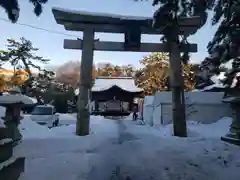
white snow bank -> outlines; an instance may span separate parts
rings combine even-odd
[[[226,135],[229,131],[230,126],[232,122],[232,118],[225,117],[214,123],[210,124],[202,124],[195,121],[188,121],[187,124],[188,138],[215,138],[215,137],[219,138],[224,135]],[[156,126],[153,127],[148,125],[142,125],[142,123],[138,122],[135,123],[131,122],[128,124],[128,128],[130,132],[140,135],[148,135],[152,136],[153,135],[158,137],[162,137],[170,139],[175,139],[178,137],[173,136],[173,124],[164,125]]]
[[[228,117],[225,117],[212,124],[198,124],[194,123],[188,124],[188,132],[190,137],[194,137],[194,135],[204,137],[220,137],[227,134],[229,131],[230,126],[232,122],[232,119]]]
[[[75,162],[77,153],[83,154],[90,149],[98,148],[96,147],[103,145],[108,138],[112,139],[116,139],[118,136],[118,127],[114,121],[110,120],[105,120],[103,117],[91,116],[90,125],[91,126],[90,135],[86,136],[75,136],[76,126],[74,125],[64,126],[60,126],[55,128],[49,129],[39,125],[35,122],[31,123],[27,120],[21,125],[31,125],[28,132],[22,131],[23,136],[23,140],[21,144],[21,148],[19,148],[18,153],[21,156],[25,156],[31,159],[37,158],[36,161],[31,162],[35,164],[33,166],[37,168],[38,165],[34,163],[40,163],[45,160],[46,156],[49,161],[43,168],[42,170],[47,168],[54,169],[49,167],[55,166],[59,168],[57,174],[61,174],[60,171],[67,173],[66,171],[71,172],[73,167],[66,168],[65,170],[60,167],[66,167],[65,160],[74,163]],[[56,154],[61,159],[51,161]],[[84,155],[78,163],[82,163],[87,155]],[[37,169],[31,169],[31,174],[33,175],[36,173]],[[42,178],[41,174],[38,179],[44,180]],[[26,149],[30,150],[26,154]],[[36,131],[39,133],[34,134],[34,131]],[[30,131],[31,128],[33,131]]]
[[[116,127],[114,120],[107,120],[100,116],[91,116],[90,121],[90,134],[98,133],[102,133],[106,134],[115,133]],[[73,124],[66,126],[61,126],[50,129],[52,130],[50,131],[56,135],[65,137],[68,136],[77,136],[75,135],[76,129],[76,122],[75,120],[75,124]]]
[[[24,117],[25,118],[21,120],[21,124],[19,125],[19,129],[23,137],[23,139],[34,138],[40,139],[44,138],[55,137],[55,136],[50,130],[48,127],[42,126],[31,120],[29,116],[25,115]]]
[[[227,134],[229,130],[229,128],[232,122],[232,119],[227,117],[225,117],[212,124],[204,124],[198,123],[195,121],[191,121],[187,122],[188,136],[189,137],[202,137],[209,138],[216,137],[220,137]],[[168,124],[170,125],[160,126],[155,126],[154,130],[155,129],[159,129],[159,133],[154,132],[159,136],[166,137],[172,137],[173,133],[173,124]]]
[[[64,125],[50,129],[48,127],[40,125],[33,121],[32,121],[28,115],[25,115],[23,120],[21,120],[21,124],[19,125],[19,129],[22,135],[23,135],[23,139],[36,139],[57,138],[62,138],[77,137],[75,133],[76,131],[76,120],[74,116],[73,115],[69,115],[73,120],[68,119],[73,122],[74,120],[74,124],[71,124],[67,126],[64,126]],[[107,120],[100,116],[91,116],[90,123],[90,134],[100,133],[103,134],[108,135],[116,132],[116,128],[117,128],[114,121],[112,120]],[[65,120],[66,123],[69,120]]]
[[[59,113],[59,125],[65,125],[76,124],[76,118],[77,120],[76,116],[72,115],[73,114],[69,114],[65,113],[67,114]]]
[[[74,123],[64,127],[64,125],[50,129],[44,126],[38,124],[26,116],[21,122],[19,128],[24,139],[34,139],[59,138],[63,138],[78,137],[75,135],[76,129],[76,121],[74,118]],[[231,118],[223,118],[215,123],[211,124],[201,124],[193,121],[187,122],[188,133],[188,137],[206,137],[204,138],[220,137],[228,133],[232,120]],[[162,137],[173,137],[173,125],[171,124],[164,126],[155,126],[154,128],[147,125],[136,125],[136,123],[129,120],[132,117],[126,117],[124,121],[126,123],[128,123],[131,132],[133,133],[145,135],[154,135]],[[90,134],[101,134],[101,136],[107,136],[112,134],[116,134],[117,130],[115,129],[117,128],[115,120],[107,120],[100,116],[91,116],[90,123]],[[73,117],[73,115],[69,115]]]

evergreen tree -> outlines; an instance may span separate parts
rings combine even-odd
[[[201,21],[199,28],[201,28],[206,22],[208,16],[207,11],[207,10],[212,8],[213,6],[213,0],[154,0],[153,2],[153,6],[160,6],[157,10],[154,15],[154,20],[153,25],[155,28],[159,28],[163,29],[163,34],[165,35],[162,39],[163,42],[170,42],[175,41],[180,44],[188,44],[187,37],[188,36],[182,36],[177,39],[172,39],[174,38],[173,33],[173,31],[177,31],[179,27],[178,26],[179,21],[178,20],[183,17],[192,17],[196,16],[200,17]],[[181,58],[184,63],[188,63],[189,57],[188,53],[187,51],[183,53]]]
[[[53,72],[45,70],[39,64],[38,66],[39,63],[44,64],[48,63],[51,60],[38,56],[34,53],[39,50],[33,46],[31,41],[26,39],[22,37],[22,38],[18,41],[12,39],[8,39],[7,42],[8,42],[7,46],[8,48],[6,52],[5,50],[5,56],[9,57],[8,58],[0,61],[0,65],[2,63],[9,62],[14,68],[14,69],[18,68],[22,69],[22,68],[27,72],[29,77],[27,81],[24,83],[23,88],[23,92],[27,94],[28,94],[28,90],[35,86],[36,82],[36,78],[34,74],[32,73],[31,69],[37,69],[40,73],[37,78],[38,82],[43,80],[47,82],[49,81],[49,78],[53,76]]]
[[[230,85],[236,73],[240,71],[240,63],[239,59],[240,51],[240,20],[239,22],[240,14],[240,0],[217,0],[214,9],[214,16],[212,20],[212,24],[215,25],[220,24],[213,38],[209,43],[207,47],[209,52],[210,56],[203,61],[202,65],[209,68],[211,73],[220,73],[219,67],[223,64],[232,61],[232,70],[226,73],[227,77],[226,81],[223,82]]]

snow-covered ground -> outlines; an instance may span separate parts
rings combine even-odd
[[[232,119],[224,118],[215,123],[210,125],[206,125],[189,122],[188,125],[189,138],[178,138],[172,136],[172,126],[170,125],[155,128],[144,125],[140,125],[127,119],[121,121],[111,120],[107,120],[99,116],[91,116],[91,131],[90,135],[83,137],[75,136],[75,124],[48,129],[33,122],[26,118],[22,122],[20,129],[23,135],[23,141],[17,152],[18,154],[26,157],[26,167],[25,172],[21,175],[20,180],[48,180],[52,179],[65,180],[109,180],[112,178],[124,180],[128,177],[132,180],[146,180],[150,179],[163,180],[174,180],[178,179],[187,180],[240,180],[240,151],[239,147],[225,143],[220,140],[220,135],[225,135],[228,131]]]

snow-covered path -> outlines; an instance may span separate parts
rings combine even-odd
[[[90,136],[82,138],[81,137],[42,139],[27,139],[23,141],[22,147],[18,152],[26,157],[26,170],[19,180],[49,180],[53,179],[64,180],[146,180],[215,180],[239,180],[240,176],[240,148],[223,143],[219,138],[210,138],[206,139],[197,137],[185,139],[177,138],[167,138],[159,135],[159,131],[146,126],[137,125],[130,121],[115,121],[109,120],[107,123],[111,129],[111,133],[107,131],[99,131],[99,136],[96,136],[93,141]]]

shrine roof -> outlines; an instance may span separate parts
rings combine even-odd
[[[161,34],[161,30],[157,30],[151,27],[153,22],[152,17],[131,16],[127,16],[105,13],[101,13],[81,11],[62,9],[64,8],[56,8],[56,7],[52,9],[52,11],[55,19],[58,24],[64,25],[66,30],[81,31],[88,25],[94,25],[94,30],[97,32],[108,32],[123,33],[127,29],[121,26],[134,22],[141,27],[142,33],[151,34]],[[186,34],[196,30],[198,25],[198,17],[193,18],[189,19],[184,18],[180,20],[180,26],[185,29],[179,31]],[[195,25],[192,24],[195,23]]]
[[[96,92],[105,91],[110,89],[115,86],[116,86],[125,91],[136,93],[144,92],[143,91],[143,89],[139,88],[135,85],[134,80],[132,77],[101,77],[101,76],[96,78],[94,86],[92,88],[92,92]],[[79,92],[78,88],[75,92],[75,94],[78,94]]]

